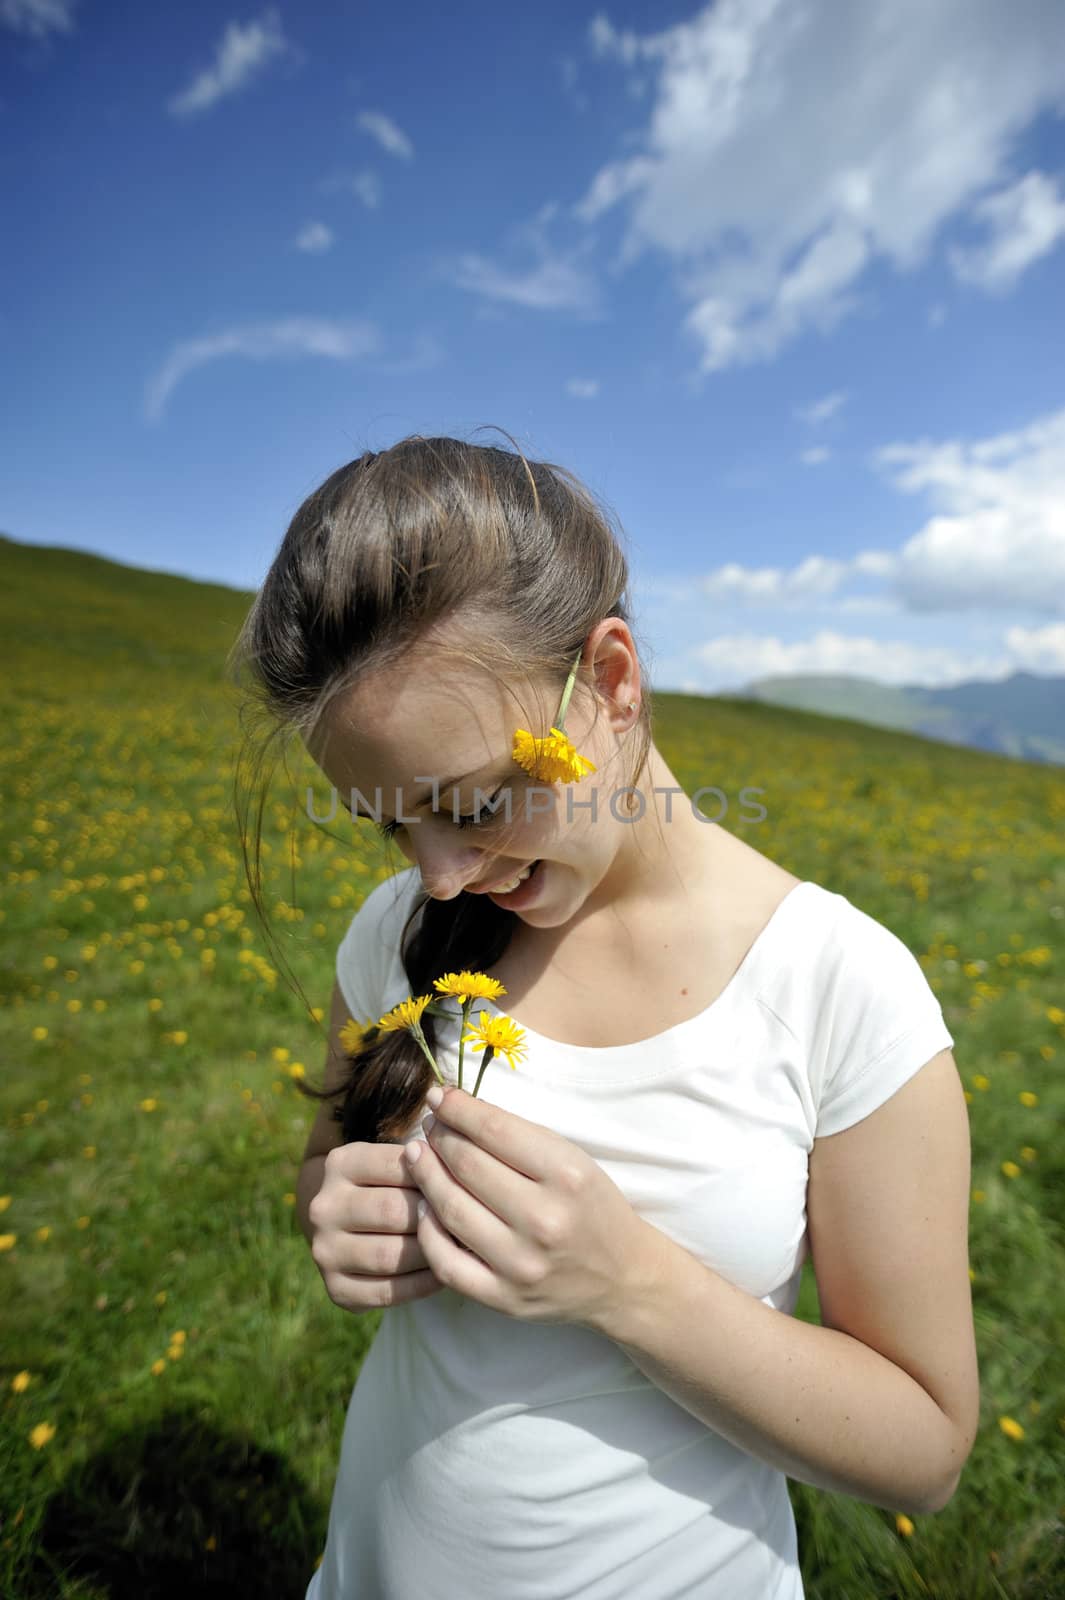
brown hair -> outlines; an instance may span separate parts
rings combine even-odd
[[[334,472],[297,510],[229,655],[228,670],[249,695],[240,709],[244,738],[236,769],[235,800],[245,871],[256,911],[270,939],[262,896],[261,835],[266,786],[259,791],[253,871],[248,849],[248,806],[241,805],[240,774],[249,758],[257,775],[273,742],[295,732],[306,743],[335,697],[420,644],[483,669],[500,682],[557,680],[559,694],[591,628],[612,615],[631,625],[628,563],[606,511],[572,473],[546,462],[529,461],[521,452],[414,434],[381,452],[367,452]],[[346,1141],[395,1141],[407,1131],[433,1079],[432,1068],[408,1031],[371,1034],[340,1089],[318,1090],[297,1081],[299,1092],[316,1099],[344,1097],[334,1114]],[[483,895],[461,892],[450,900],[436,900],[421,890],[402,931],[400,952],[412,995],[433,994],[432,980],[451,970],[487,970],[505,952],[518,918]],[[633,736],[632,785],[646,764],[651,742],[650,694],[645,690]],[[590,673],[579,670],[573,700],[591,687]],[[421,1026],[431,1049],[435,1039],[433,1017],[426,1011]],[[251,712],[265,713],[266,738],[251,728]]]

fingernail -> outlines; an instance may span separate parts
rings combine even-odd
[[[423,1119],[421,1123],[421,1129],[427,1137],[435,1123],[436,1119],[430,1111]]]
[[[408,1162],[413,1163],[417,1162],[422,1152],[422,1146],[419,1142],[415,1141],[405,1145],[405,1151]]]
[[[444,1096],[444,1089],[438,1084],[434,1084],[428,1091],[426,1095],[426,1100],[430,1107],[434,1110],[438,1108]]]
[[[428,1203],[424,1197],[418,1200],[417,1211],[419,1220],[423,1218],[428,1208]]]

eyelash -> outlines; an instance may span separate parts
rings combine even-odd
[[[375,826],[385,839],[391,839],[401,826],[398,821],[392,820],[384,823],[375,823]],[[479,825],[480,819],[478,815],[471,814],[467,816],[460,816],[454,819],[461,830],[473,826]],[[497,799],[503,792],[505,785],[501,785],[489,798],[486,807]]]

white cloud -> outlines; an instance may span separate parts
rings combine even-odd
[[[326,225],[318,220],[305,225],[298,234],[295,242],[297,249],[307,253],[318,254],[329,250],[334,241],[333,231]]]
[[[1012,611],[1065,615],[1065,408],[1016,431],[977,441],[895,443],[877,451],[873,460],[901,493],[925,496],[933,515],[897,549],[864,549],[845,559],[810,555],[790,569],[778,566],[750,567],[732,561],[678,586],[677,599],[694,588],[711,601],[760,609],[812,610],[830,601],[834,609],[957,612],[979,609],[990,613]],[[848,586],[863,581],[877,585],[878,594],[847,593]],[[807,465],[819,465],[827,453],[815,448],[801,455]]]
[[[801,420],[811,425],[819,425],[827,421],[839,411],[845,403],[847,396],[845,391],[835,391],[808,406],[796,409],[796,416]]]
[[[577,111],[582,113],[588,109],[589,99],[578,87],[579,68],[575,59],[565,55],[559,62],[559,66],[564,93],[574,106]]]
[[[408,160],[412,159],[414,152],[413,144],[407,135],[398,127],[394,121],[383,113],[367,111],[359,114],[358,125],[374,138],[389,153]]]
[[[898,443],[877,451],[875,460],[903,493],[924,495],[935,513],[898,553],[891,582],[901,601],[912,610],[1021,610],[1065,615],[1065,408],[1021,429],[972,443],[962,441]]]
[[[830,459],[831,453],[826,447],[812,447],[801,452],[800,459],[804,465],[813,466],[822,464]]]
[[[974,209],[973,217],[986,224],[989,237],[982,247],[970,249],[956,249],[950,252],[951,264],[958,278],[990,292],[1001,292],[1012,288],[1021,273],[1052,250],[1065,234],[1065,202],[1060,198],[1056,182],[1041,173],[1033,171],[1017,182],[980,202]]]
[[[991,657],[948,647],[849,635],[823,629],[810,638],[789,643],[777,637],[752,634],[720,635],[696,647],[690,654],[708,674],[714,686],[740,685],[758,677],[801,674],[839,674],[865,676],[887,683],[944,686],[975,677],[994,678],[1006,676],[1015,666],[1003,654]]]
[[[592,379],[588,380],[575,378],[571,378],[566,385],[567,392],[573,397],[589,399],[597,396],[599,391],[599,381]]]
[[[71,33],[74,27],[73,19],[74,5],[73,0],[0,0],[0,25],[15,32],[38,38],[45,38],[51,33]]]
[[[444,269],[456,286],[493,299],[508,301],[539,310],[565,309],[591,311],[598,305],[598,292],[591,275],[571,257],[551,255],[532,268],[510,271],[479,255],[469,253],[460,256],[454,264]]]
[[[236,22],[228,23],[217,47],[213,64],[199,72],[189,86],[170,100],[168,109],[175,116],[194,115],[213,107],[219,100],[244,88],[260,75],[272,60],[287,53],[291,49],[283,34],[279,12],[271,7],[258,19],[243,25]]]
[[[261,361],[296,356],[319,356],[340,361],[355,361],[376,353],[382,341],[375,325],[362,321],[334,321],[308,316],[237,327],[177,344],[146,386],[145,411],[149,420],[159,420],[173,391],[190,373],[216,360],[234,355]]]
[[[1065,674],[1065,624],[1059,623],[1036,629],[1013,627],[1006,631],[1005,642],[1010,650],[1017,668],[1038,673],[1056,673]]]
[[[335,174],[321,182],[322,189],[328,191],[342,190],[353,194],[369,209],[376,209],[380,204],[381,184],[377,175],[368,169],[364,169],[356,173]]]
[[[673,261],[703,373],[770,358],[786,343],[811,328],[828,330],[860,303],[868,268],[883,262],[905,272],[925,260],[948,221],[957,221],[990,188],[1015,181],[1008,165],[1019,135],[1044,111],[1059,109],[1065,89],[1065,7],[1057,0],[1028,0],[1020,17],[1014,0],[871,0],[858,6],[797,5],[787,0],[717,0],[693,18],[645,35],[618,29],[600,13],[587,34],[593,55],[652,77],[648,117],[630,152],[595,173],[574,213],[589,224],[624,202],[626,224],[620,266],[653,249]],[[1029,251],[1048,236],[1048,199],[1029,190],[1011,200]]]

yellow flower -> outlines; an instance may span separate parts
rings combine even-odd
[[[463,1042],[487,1048],[491,1047],[496,1054],[504,1056],[512,1069],[516,1068],[515,1056],[520,1060],[526,1049],[524,1031],[513,1020],[505,1016],[494,1017],[482,1010],[477,1023],[469,1023],[468,1031],[463,1037]]]
[[[0,1251],[6,1251],[14,1248],[17,1242],[17,1234],[11,1233],[9,1234],[0,1234]]]
[[[1020,1175],[1021,1169],[1017,1164],[1008,1160],[1001,1163],[1001,1169],[1004,1175],[1010,1178],[1015,1178]]]
[[[1014,1419],[1004,1415],[998,1419],[1000,1429],[1009,1438],[1019,1441],[1024,1438],[1024,1428]]]
[[[29,1434],[29,1441],[35,1449],[40,1449],[52,1440],[56,1432],[55,1426],[49,1423],[39,1423]]]
[[[487,999],[494,1000],[507,992],[502,983],[482,973],[465,970],[459,973],[447,973],[442,977],[434,980],[434,986],[440,994],[457,997],[463,1005],[469,999]]]
[[[370,1022],[361,1022],[349,1017],[339,1031],[338,1038],[341,1045],[347,1055],[352,1056],[359,1054],[365,1047],[367,1042],[365,1035],[374,1025]]]
[[[899,1534],[908,1538],[912,1536],[914,1532],[914,1524],[908,1517],[903,1514],[896,1514],[896,1527]]]
[[[1021,1104],[1029,1108],[1033,1107],[1038,1104],[1038,1096],[1034,1093],[1030,1091],[1022,1091],[1019,1095],[1019,1099]]]
[[[12,1390],[16,1393],[22,1393],[29,1385],[31,1381],[31,1375],[29,1371],[23,1370],[14,1376],[11,1383]]]
[[[377,1025],[383,1032],[420,1029],[420,1021],[425,1008],[431,1003],[432,995],[425,995],[420,997],[411,997],[401,1002],[378,1020]]]
[[[512,759],[532,777],[550,783],[558,781],[569,783],[577,781],[586,774],[597,771],[595,765],[579,754],[566,734],[553,726],[548,736],[539,740],[525,729],[516,729],[512,751]]]

